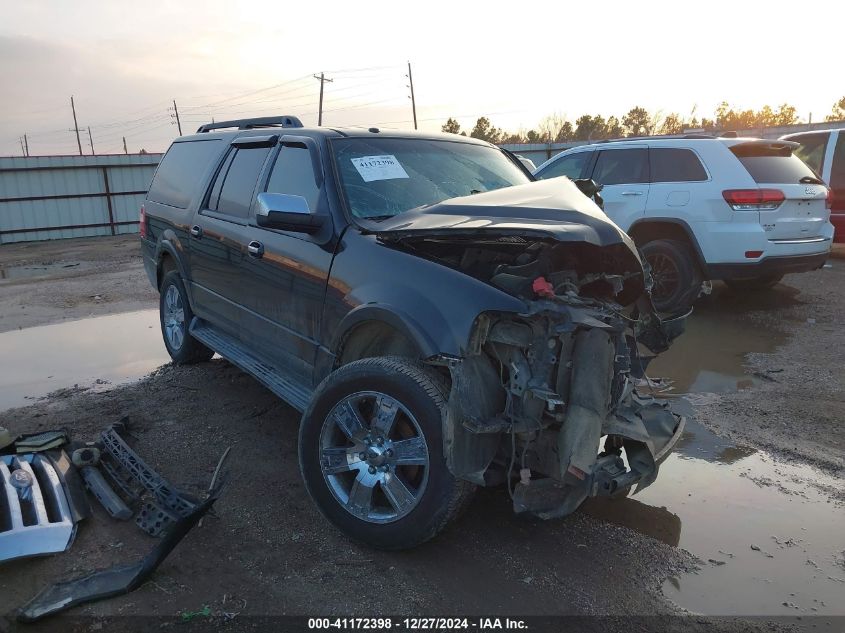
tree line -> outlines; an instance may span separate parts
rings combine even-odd
[[[676,113],[651,112],[640,106],[632,107],[623,117],[584,114],[571,123],[564,115],[554,114],[545,117],[534,130],[509,132],[495,126],[488,117],[479,117],[468,135],[493,143],[536,143],[586,141],[660,134],[679,134],[687,130],[699,130],[707,132],[730,130],[739,130],[796,124],[799,120],[796,107],[785,103],[775,109],[767,105],[758,110],[748,109],[744,110],[732,108],[727,101],[722,101],[711,118],[695,116],[695,110],[688,118]],[[826,117],[827,121],[845,120],[845,96],[833,105],[831,113]],[[466,135],[457,120],[450,117],[441,128],[443,132]]]

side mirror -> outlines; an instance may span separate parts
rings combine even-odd
[[[597,183],[592,179],[575,179],[573,182],[584,195],[591,198],[603,189],[603,185]]]
[[[264,192],[259,194],[257,198],[256,221],[260,227],[311,234],[316,233],[325,224],[325,216],[312,214],[306,199],[301,196],[285,194]]]

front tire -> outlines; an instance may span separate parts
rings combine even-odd
[[[748,291],[763,290],[772,288],[782,280],[784,274],[772,274],[753,278],[741,279],[728,279],[724,280],[725,284],[733,290],[742,291]]]
[[[309,493],[325,517],[348,536],[375,548],[393,550],[411,548],[432,538],[454,517],[474,487],[469,483],[455,478],[448,469],[443,451],[442,429],[448,393],[442,378],[430,368],[418,362],[399,357],[377,357],[355,361],[339,368],[321,383],[302,419],[299,438],[299,457],[302,474]]]
[[[686,244],[678,240],[661,239],[648,242],[641,247],[642,253],[651,268],[654,285],[652,289],[652,300],[656,309],[661,312],[676,312],[689,307],[697,297],[701,287],[702,276],[690,250]]]
[[[179,364],[193,364],[209,361],[215,352],[190,336],[188,328],[193,315],[181,277],[177,271],[171,271],[164,276],[160,289],[160,324],[165,346],[173,362]]]

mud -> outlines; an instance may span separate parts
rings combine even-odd
[[[75,610],[96,617],[155,614],[178,621],[179,613],[208,605],[219,622],[235,603],[241,616],[292,613],[459,613],[649,615],[653,630],[671,627],[669,616],[687,611],[711,615],[799,616],[806,630],[837,630],[845,615],[841,598],[845,579],[841,472],[831,467],[831,459],[841,459],[841,429],[829,432],[824,444],[829,460],[818,460],[809,440],[795,439],[825,425],[822,408],[842,392],[842,374],[833,358],[838,338],[834,318],[845,288],[842,260],[832,268],[795,277],[760,297],[737,297],[720,285],[697,309],[687,334],[649,369],[652,376],[666,377],[662,390],[693,420],[654,485],[632,498],[589,501],[578,513],[561,521],[533,524],[514,518],[504,490],[481,490],[465,516],[434,542],[412,552],[386,554],[351,544],[322,519],[306,496],[295,461],[298,414],[237,369],[220,359],[197,367],[164,366],[138,381],[164,358],[153,297],[127,297],[115,305],[141,305],[148,310],[0,334],[0,350],[6,366],[22,370],[0,374],[0,407],[29,405],[2,413],[3,424],[21,432],[65,426],[79,439],[92,438],[109,423],[128,414],[135,448],[163,473],[194,492],[203,490],[223,448],[233,445],[230,484],[216,514],[186,540],[152,582],[131,595]],[[152,546],[134,525],[115,523],[98,511],[67,554],[5,565],[0,576],[0,614],[20,604],[44,584],[69,573],[134,559]],[[743,622],[682,619],[682,630],[770,630],[770,621]],[[66,311],[39,300],[14,319],[22,327],[64,317]],[[41,283],[66,283],[67,279],[0,281],[0,305],[7,306],[9,282],[19,297],[39,298]],[[784,434],[768,432],[756,410],[784,407]],[[113,271],[75,276],[85,294]],[[803,394],[804,416],[797,416],[777,393]],[[819,382],[786,381],[787,377],[818,377]],[[124,269],[144,274],[130,258]]]

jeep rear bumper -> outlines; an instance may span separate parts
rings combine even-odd
[[[829,255],[829,250],[823,252],[806,255],[765,257],[758,261],[747,263],[728,263],[708,264],[707,269],[707,275],[709,279],[743,279],[811,271],[822,267]]]

